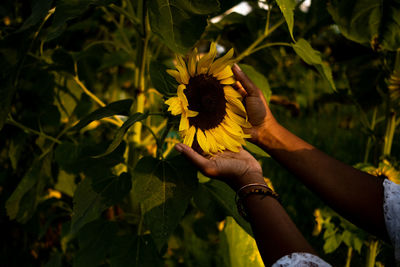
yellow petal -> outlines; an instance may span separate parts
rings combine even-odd
[[[231,119],[237,124],[245,128],[251,128],[251,124],[244,118],[236,114],[230,110],[228,109],[226,109],[226,111],[230,119]]]
[[[177,65],[176,68],[177,68],[179,72],[180,78],[183,84],[188,84],[189,82],[189,77],[190,79],[187,69],[181,66]]]
[[[225,95],[225,99],[232,105],[233,105],[238,109],[242,112],[240,113],[246,113],[246,110],[242,102],[238,99],[234,97],[228,96],[230,95]]]
[[[175,78],[178,83],[182,83],[181,77],[179,72],[176,70],[168,69],[166,70],[168,74]]]
[[[189,121],[185,113],[182,113],[179,127],[179,131],[184,131],[188,129],[189,127]]]
[[[220,132],[224,139],[225,143],[227,143],[227,144],[226,148],[234,152],[239,152],[239,147],[240,149],[241,145],[236,139],[237,138],[232,138],[232,137],[226,129],[222,127],[220,127]]]
[[[228,110],[229,109],[235,113],[245,118],[246,122],[248,120],[247,113],[243,112],[244,111],[240,109],[234,105],[233,105],[228,102],[227,104],[226,102],[226,106]]]
[[[200,59],[197,66],[197,74],[206,74],[208,71],[216,55],[216,45],[213,41],[210,46],[210,50],[208,54],[207,54],[201,58]]]
[[[237,98],[241,99],[242,97],[240,93],[231,86],[227,85],[223,87],[224,90],[224,94],[231,97],[236,98]]]
[[[185,69],[186,69],[186,64],[182,56],[178,55],[176,55],[176,60],[177,66],[179,66]]]
[[[213,76],[217,78],[219,80],[225,79],[233,76],[233,73],[230,66],[226,66],[224,69],[217,73],[214,73]]]
[[[230,60],[232,57],[234,53],[233,47],[223,56],[218,59],[212,64],[208,73],[210,74],[214,74],[219,72],[224,69],[226,65],[231,62]]]
[[[188,67],[189,73],[191,77],[194,77],[196,73],[196,57],[198,53],[198,51],[196,47],[189,56],[188,65]]]
[[[237,81],[232,77],[231,77],[221,80],[220,81],[221,84],[233,84]]]
[[[216,128],[210,129],[208,130],[209,134],[211,134],[214,138],[216,140],[216,144],[218,148],[218,151],[222,151],[225,150],[225,144],[223,138],[221,138],[217,132],[219,131],[217,126]]]
[[[217,144],[217,142],[213,135],[211,134],[209,130],[205,130],[204,132],[208,143],[209,145],[209,149],[210,153],[214,154],[218,152],[219,150]]]
[[[230,117],[226,115],[224,118],[223,122],[221,123],[224,128],[228,131],[233,133],[234,135],[239,136],[241,135],[243,131],[242,128],[231,119],[230,118]]]
[[[237,133],[230,131],[223,127],[223,130],[225,134],[225,138],[229,141],[230,144],[236,146],[236,147],[240,147],[242,145],[246,145],[245,141],[242,136],[243,134],[242,132],[240,135],[236,135]]]
[[[199,112],[191,110],[188,109],[186,112],[187,113],[187,117],[196,117],[199,113]]]
[[[186,96],[183,91],[184,91],[185,88],[186,90],[186,86],[184,84],[180,84],[178,87],[177,92],[177,94],[182,103],[183,107],[186,108],[188,107],[188,101],[186,97]]]
[[[207,139],[205,135],[201,129],[197,129],[197,139],[198,143],[201,148],[205,153],[209,154],[209,145],[207,141]]]
[[[186,145],[191,147],[193,143],[194,137],[196,132],[196,128],[193,126],[191,126],[186,132],[185,139],[184,137],[184,142],[182,142]]]
[[[172,115],[178,115],[182,113],[183,111],[181,103],[181,100],[177,97],[172,97],[165,101],[165,104],[169,105],[168,111],[170,111]]]

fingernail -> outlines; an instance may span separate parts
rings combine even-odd
[[[236,62],[235,64],[234,62],[233,67],[240,71],[242,71],[238,64]]]
[[[178,143],[179,144],[176,144],[174,148],[175,148],[175,150],[179,151],[177,152],[182,152],[183,151],[183,147],[182,144]]]

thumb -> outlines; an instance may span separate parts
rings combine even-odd
[[[240,68],[237,64],[234,64],[232,68],[232,70],[237,81],[239,81],[249,96],[258,96],[260,90],[248,77]]]
[[[209,159],[207,159],[195,151],[190,147],[184,144],[180,143],[179,143],[175,145],[175,149],[179,152],[186,156],[190,161],[204,173],[207,175],[211,170],[211,163]]]

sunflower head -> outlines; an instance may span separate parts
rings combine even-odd
[[[386,160],[383,161],[383,162],[379,164],[378,168],[374,169],[375,170],[370,171],[371,174],[376,176],[380,178],[388,179],[397,184],[400,184],[400,173]]]
[[[169,98],[165,103],[169,106],[168,110],[173,115],[181,115],[179,129],[185,144],[198,150],[202,150],[206,154],[213,154],[227,149],[238,153],[240,147],[245,144],[244,138],[249,137],[243,133],[242,127],[249,128],[251,126],[247,119],[247,114],[242,102],[242,97],[232,86],[236,81],[233,76],[231,68],[232,63],[233,49],[229,50],[224,56],[215,60],[216,56],[216,44],[211,42],[210,51],[202,57],[198,56],[197,49],[194,49],[186,58],[176,55],[176,70],[167,70],[167,72],[177,80],[179,84],[176,97]]]

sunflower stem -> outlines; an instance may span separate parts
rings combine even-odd
[[[141,55],[140,61],[139,78],[139,84],[137,92],[137,100],[135,113],[136,112],[144,113],[145,96],[144,92],[145,90],[145,77],[146,79],[145,73],[146,69],[147,55],[148,45],[150,37],[150,27],[148,15],[146,11],[142,11],[144,12],[143,23],[145,24],[144,29],[144,34],[143,49]],[[142,123],[135,123],[133,131],[134,131],[133,142],[137,144],[141,144],[141,139]]]
[[[284,23],[284,19],[282,19],[279,21],[269,29],[266,27],[264,33],[261,35],[248,47],[235,59],[235,62],[238,62],[242,60],[242,59],[259,50],[260,49],[256,48],[259,44],[281,25]],[[267,24],[269,25],[269,20],[267,20]]]

